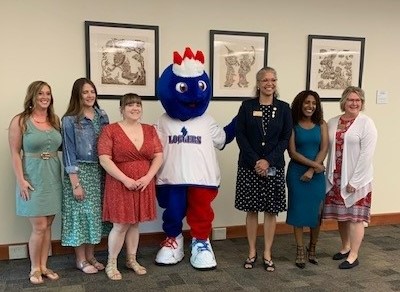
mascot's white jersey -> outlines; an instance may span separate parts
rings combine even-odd
[[[156,184],[159,185],[169,184],[174,185],[191,185],[219,187],[220,183],[220,171],[214,147],[220,149],[224,148],[226,137],[223,128],[219,127],[211,116],[205,114],[201,116],[184,121],[170,118],[165,112],[160,118],[157,125],[158,134],[163,145],[163,154],[166,159],[158,172],[157,177]]]

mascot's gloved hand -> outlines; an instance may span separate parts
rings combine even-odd
[[[223,128],[225,132],[226,136],[226,138],[225,145],[230,144],[228,143],[232,142],[235,137],[235,130],[237,118],[237,116],[235,116],[230,123]]]

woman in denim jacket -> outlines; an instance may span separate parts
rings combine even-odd
[[[85,273],[92,274],[104,269],[104,265],[98,262],[94,256],[94,245],[100,242],[102,234],[102,209],[103,171],[99,163],[97,152],[97,143],[99,134],[102,128],[110,122],[104,110],[100,109],[97,100],[97,92],[94,83],[84,77],[76,80],[73,86],[68,108],[62,119],[63,151],[63,160],[65,169],[62,208],[62,245],[75,247],[76,266]]]

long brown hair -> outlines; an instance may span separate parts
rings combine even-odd
[[[75,81],[73,85],[69,104],[66,112],[63,116],[77,116],[78,121],[79,120],[84,117],[84,111],[82,95],[83,85],[88,84],[92,86],[94,90],[96,95],[96,99],[94,105],[95,108],[99,108],[99,105],[97,101],[97,90],[93,82],[90,80],[86,78],[80,78]]]
[[[53,103],[54,101],[51,88],[49,84],[43,81],[33,81],[28,87],[24,102],[24,110],[18,115],[20,116],[19,120],[19,124],[21,128],[22,132],[25,132],[27,127],[26,125],[27,121],[30,117],[36,105],[36,100],[39,93],[45,85],[50,89],[51,98],[49,107],[47,109],[47,117],[48,121],[52,127],[53,127],[60,132],[60,122],[59,118],[55,115]]]

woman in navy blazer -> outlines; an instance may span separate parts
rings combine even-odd
[[[289,104],[278,99],[277,86],[277,76],[274,68],[266,67],[259,70],[256,76],[257,82],[257,97],[243,102],[239,110],[236,127],[236,139],[240,150],[239,157],[236,187],[235,208],[246,212],[246,225],[249,248],[249,254],[244,264],[244,268],[252,269],[257,258],[256,243],[258,223],[258,212],[264,212],[264,243],[263,262],[265,270],[272,272],[276,269],[272,259],[271,250],[275,232],[277,214],[286,210],[286,195],[284,165],[285,167],[284,153],[287,148],[292,130],[292,119]]]

